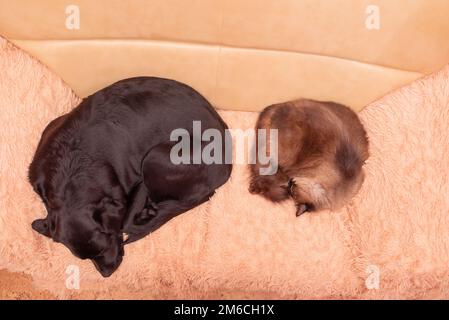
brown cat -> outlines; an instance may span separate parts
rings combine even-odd
[[[316,211],[326,209],[334,210],[340,208],[358,192],[364,180],[363,164],[368,157],[368,140],[364,129],[356,113],[346,106],[331,102],[322,102],[302,99],[295,101],[273,105],[264,109],[260,115],[256,125],[256,129],[266,129],[268,134],[270,129],[278,129],[278,145],[277,172],[271,175],[260,175],[260,169],[264,167],[258,158],[255,164],[250,165],[251,177],[249,191],[254,194],[259,194],[274,202],[279,202],[293,197],[297,210],[297,216],[309,211]],[[256,150],[261,149],[270,155],[270,147],[256,144]]]

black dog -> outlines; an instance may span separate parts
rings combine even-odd
[[[149,77],[139,77],[120,81],[84,99],[81,104],[69,113],[54,120],[45,128],[29,170],[29,181],[42,199],[47,210],[47,217],[33,222],[33,229],[57,242],[61,242],[70,249],[73,254],[82,259],[91,259],[100,273],[105,277],[110,276],[120,265],[124,252],[124,244],[138,240],[161,226],[172,218],[195,207],[209,199],[218,187],[228,181],[233,165],[220,163],[206,164],[173,164],[170,160],[170,150],[176,142],[169,140],[173,130],[183,128],[192,136],[193,121],[201,121],[201,133],[208,129],[217,129],[226,140],[230,138],[226,125],[206,99],[193,89],[176,81]],[[222,143],[222,154],[226,154],[229,144]],[[204,142],[196,141],[197,145],[204,146]],[[130,236],[125,240],[123,233]]]

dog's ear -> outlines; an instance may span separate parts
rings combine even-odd
[[[47,219],[36,219],[32,224],[32,228],[39,233],[47,237],[51,237],[49,228],[48,221]]]

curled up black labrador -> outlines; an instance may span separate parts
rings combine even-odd
[[[150,77],[139,77],[120,81],[107,87],[84,99],[81,104],[70,112],[50,122],[44,131],[29,169],[29,180],[35,191],[41,198],[47,210],[47,218],[35,220],[31,225],[34,230],[63,244],[76,256],[82,259],[91,259],[99,272],[105,277],[109,276],[120,266],[124,253],[124,245],[142,238],[160,227],[172,218],[193,208],[208,200],[218,188],[228,180],[233,166],[224,159],[230,148],[227,126],[208,101],[193,89],[188,86],[172,80]],[[221,153],[223,161],[206,162],[202,161],[178,163],[172,159],[174,148],[179,141],[173,141],[173,131],[179,130],[189,139],[187,145],[188,158],[192,158],[197,150],[209,144],[200,137],[208,129],[218,131],[223,139],[215,153]],[[194,122],[200,125],[200,136],[196,135]]]

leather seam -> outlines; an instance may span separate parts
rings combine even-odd
[[[333,59],[353,63],[388,69],[402,72],[411,73],[418,75],[424,75],[425,73],[419,71],[404,69],[377,63],[372,63],[359,60],[342,57],[310,52],[281,49],[262,48],[250,47],[244,47],[234,46],[216,43],[208,43],[189,41],[154,40],[150,39],[128,38],[100,38],[78,39],[13,39],[9,38],[8,40],[12,42],[18,41],[19,42],[73,42],[71,43],[80,42],[88,42],[95,41],[112,42],[116,41],[131,42],[144,42],[166,44],[174,44],[211,47],[209,48],[218,47],[220,52],[224,49],[229,49],[255,51],[275,52],[293,54],[326,58],[327,59]]]

